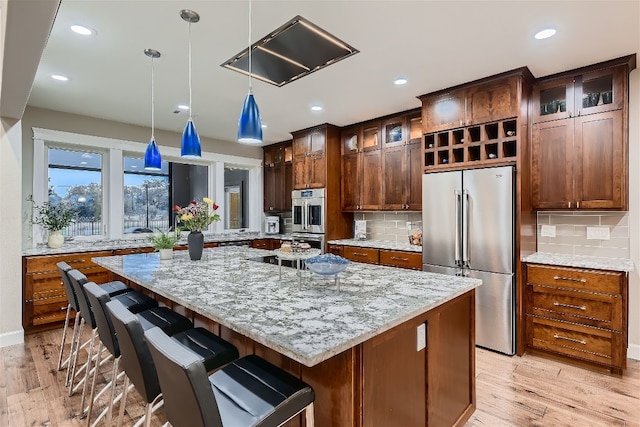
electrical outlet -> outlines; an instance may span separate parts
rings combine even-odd
[[[610,240],[610,232],[609,227],[587,227],[586,229],[587,239],[592,240]]]
[[[411,230],[412,223],[408,221],[407,223],[406,221],[406,226],[407,230]]]
[[[417,337],[417,351],[419,351],[425,348],[426,346],[426,326],[424,323],[419,325],[416,329]]]

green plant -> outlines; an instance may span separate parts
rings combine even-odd
[[[159,230],[159,233],[151,235],[149,238],[155,250],[166,249],[171,249],[177,245],[180,238],[180,232],[178,231],[165,233]]]
[[[34,214],[33,216],[32,223],[40,225],[51,231],[59,231],[65,228],[76,220],[77,216],[77,211],[72,205],[65,201],[60,201],[56,203],[48,201],[39,206],[34,202],[32,196],[28,196],[27,200],[33,203]]]

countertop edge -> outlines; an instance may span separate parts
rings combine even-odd
[[[578,255],[571,255],[541,252],[537,252],[520,258],[522,262],[535,264],[552,265],[581,268],[625,272],[627,273],[635,270],[634,264],[633,260],[625,258],[612,258]]]
[[[387,250],[395,250],[409,252],[422,253],[423,249],[422,246],[415,245],[411,245],[408,243],[400,243],[388,241],[376,240],[339,239],[338,239],[328,241],[328,244],[342,245],[345,246],[362,247]]]

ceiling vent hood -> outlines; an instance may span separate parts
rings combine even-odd
[[[301,16],[297,16],[252,45],[252,77],[256,78],[279,87],[355,54],[359,51]],[[248,75],[248,48],[247,48],[225,62],[220,66]]]

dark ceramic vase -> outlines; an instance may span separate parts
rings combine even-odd
[[[204,237],[201,231],[191,231],[187,237],[189,255],[191,260],[200,260],[202,256],[204,241]]]

